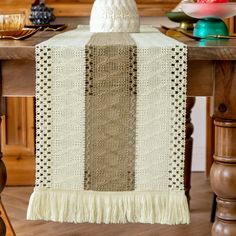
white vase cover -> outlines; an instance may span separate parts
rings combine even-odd
[[[90,20],[90,31],[93,32],[140,32],[140,23],[138,11],[136,3],[134,0],[95,0],[94,4],[92,8]]]

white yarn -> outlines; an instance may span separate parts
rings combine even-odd
[[[90,21],[90,31],[93,32],[140,32],[140,23],[138,11],[136,4],[134,0],[96,0],[94,3],[91,14]]]
[[[147,190],[154,189],[165,190],[167,185],[172,189],[184,190],[183,173],[183,160],[182,158],[185,151],[185,134],[186,80],[186,63],[187,59],[186,55],[187,51],[186,46],[179,42],[171,38],[166,36],[156,29],[149,26],[141,26],[141,33],[135,34],[130,34],[137,46],[137,92],[136,123],[136,148],[135,171],[135,190]],[[154,32],[151,36],[149,32]]]
[[[139,192],[135,191],[131,192],[105,192],[83,191],[65,191],[54,189],[41,189],[39,190],[35,189],[35,190],[31,197],[27,215],[27,220],[50,220],[60,222],[66,222],[81,223],[85,222],[94,223],[132,223],[154,223],[169,224],[173,225],[178,224],[184,224],[189,223],[189,213],[188,206],[184,191],[174,191],[166,192],[152,191]]]

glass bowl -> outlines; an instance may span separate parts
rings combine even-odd
[[[216,18],[223,19],[233,17],[236,13],[236,3],[183,3],[182,8],[183,11],[188,15],[192,17],[200,19],[207,18]]]
[[[0,31],[12,31],[19,30],[23,29],[23,28],[25,24],[25,14],[22,12],[3,12],[5,13],[0,12]]]
[[[215,18],[208,18],[204,19],[200,19],[195,26],[193,33],[194,36],[197,36],[201,38],[205,38],[209,35],[215,35],[228,36],[229,34],[228,29],[226,25],[223,20]],[[207,40],[212,40],[215,38],[210,38]]]

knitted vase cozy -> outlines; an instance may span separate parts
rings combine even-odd
[[[91,14],[90,21],[90,31],[93,32],[140,32],[140,24],[138,11],[135,0],[96,0],[94,3]]]

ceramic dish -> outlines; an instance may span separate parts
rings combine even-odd
[[[199,20],[197,19],[185,14],[185,13],[181,11],[182,12],[178,11],[180,12],[167,12],[166,15],[171,21],[179,23],[179,28],[183,29],[184,30],[192,30],[193,28],[193,24],[197,22]]]
[[[26,25],[25,27],[32,29],[34,29],[40,27],[41,27],[41,30],[44,31],[61,31],[68,27],[66,24],[56,24],[50,25],[52,24],[47,24],[45,25]]]
[[[28,28],[20,30],[4,31],[0,31],[0,39],[9,39],[22,40],[30,37],[36,33],[40,28],[36,29],[26,29]]]
[[[185,22],[196,23],[197,21],[197,19],[185,14],[184,12],[167,12],[166,15],[171,21],[179,23],[181,22]]]

